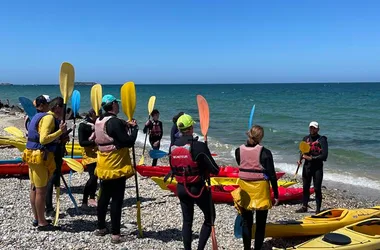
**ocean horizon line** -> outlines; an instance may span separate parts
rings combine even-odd
[[[135,85],[139,85],[150,86],[157,85],[161,86],[170,85],[275,85],[298,84],[356,84],[380,84],[380,81],[341,81],[337,82],[275,82],[253,83],[237,83],[239,82],[233,83],[179,83],[136,83],[135,81]],[[2,85],[0,83],[0,86],[56,86],[60,84],[56,83],[58,84],[20,84],[16,83],[18,84]],[[119,86],[125,83],[100,83],[101,85],[114,86]],[[92,84],[76,84],[76,86],[92,86]],[[94,82],[92,83],[96,83],[98,82]]]

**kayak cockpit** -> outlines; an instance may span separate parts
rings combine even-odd
[[[374,218],[356,224],[351,226],[347,227],[348,229],[354,231],[358,233],[364,234],[370,236],[380,235],[380,218]]]
[[[347,215],[348,211],[347,209],[331,209],[333,210],[328,210],[320,213],[316,215],[312,215],[311,218],[315,219],[319,218],[324,219],[335,219],[339,220],[343,218]]]

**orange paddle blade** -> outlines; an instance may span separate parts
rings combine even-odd
[[[197,101],[199,114],[200,124],[202,134],[205,138],[206,141],[206,139],[209,126],[209,107],[207,102],[205,98],[201,95],[197,95]]]

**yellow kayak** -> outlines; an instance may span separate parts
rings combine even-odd
[[[210,178],[211,186],[216,186],[220,185],[225,186],[234,185],[238,185],[237,182],[238,178],[222,177],[212,177]],[[171,183],[169,178],[166,183],[165,181],[164,183],[164,178],[162,177],[151,177],[151,178],[161,189],[165,190],[169,190],[167,187],[168,184],[172,184],[176,185],[177,183],[176,179],[174,177]],[[284,187],[288,187],[297,183],[297,182],[288,181],[282,180],[278,180],[278,186]]]
[[[0,145],[11,145],[15,147],[21,152],[22,152],[25,150],[26,146],[26,140],[25,138],[21,138],[10,136],[0,136]],[[74,143],[74,155],[81,156],[82,154],[82,150],[83,148],[78,144],[80,143]],[[71,153],[71,148],[72,144],[71,143],[67,143],[69,144],[66,144],[66,150]]]
[[[290,237],[322,235],[348,225],[368,219],[374,216],[380,216],[380,205],[372,208],[354,209],[345,209],[341,208],[326,210],[316,215],[308,216],[301,220],[284,221],[273,223],[267,223],[266,228],[265,237],[282,238]],[[252,238],[255,238],[255,225],[254,223],[252,233]]]
[[[346,250],[350,249],[361,250],[376,250],[380,249],[380,218],[373,218],[365,220],[344,227],[320,237],[311,240],[296,246],[286,249],[331,249]]]

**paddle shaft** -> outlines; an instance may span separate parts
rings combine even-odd
[[[143,149],[142,155],[144,156],[144,155],[146,144],[148,134],[148,130],[145,137],[145,139]],[[150,114],[148,117],[148,120],[150,120]]]
[[[137,220],[139,235],[141,237],[143,237],[141,225],[141,215],[140,200],[139,193],[138,182],[136,166],[135,148],[133,144],[132,148],[133,164],[135,172],[134,175],[136,186],[136,195],[137,205]]]
[[[77,213],[79,212],[77,204],[74,197],[73,196],[71,192],[71,190],[68,186],[62,174],[62,173],[60,174],[63,182],[68,192],[69,196],[73,203],[75,207]]]
[[[75,129],[73,131],[72,143],[71,158],[73,158],[74,152],[74,145],[75,133]],[[73,120],[74,120],[74,127],[75,127],[76,121],[75,116]]]

